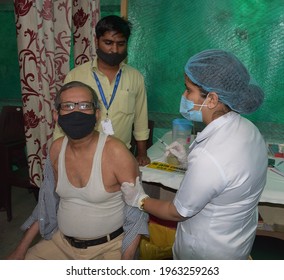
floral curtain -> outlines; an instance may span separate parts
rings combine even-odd
[[[52,137],[54,126],[53,118],[54,104],[54,100],[56,92],[63,83],[66,75],[70,69],[70,60],[71,46],[73,45],[74,49],[74,58],[75,66],[79,65],[91,59],[95,52],[94,28],[99,18],[100,12],[100,0],[29,0],[14,0],[14,6],[18,48],[18,58],[19,62],[23,108],[25,123],[25,131],[27,143],[27,154],[29,166],[31,183],[40,187],[42,179],[42,170],[52,141]],[[73,37],[73,44],[71,41]]]
[[[100,1],[81,1],[77,0],[79,1],[74,1],[73,12],[73,31],[74,53],[74,61],[75,67],[84,63],[94,58],[96,54],[95,39],[95,27],[100,17]]]

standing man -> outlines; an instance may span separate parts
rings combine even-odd
[[[86,83],[93,88],[97,92],[101,110],[101,120],[96,127],[99,131],[103,131],[107,134],[113,135],[125,143],[128,148],[130,148],[133,124],[134,124],[134,136],[137,142],[137,160],[139,164],[143,166],[151,162],[147,155],[146,143],[149,136],[148,122],[147,99],[144,79],[140,72],[124,62],[127,56],[127,45],[131,32],[131,23],[118,16],[112,15],[103,18],[96,24],[96,37],[97,55],[95,59],[75,68],[66,76],[65,83],[76,80]],[[62,135],[57,126],[54,133],[54,140]]]

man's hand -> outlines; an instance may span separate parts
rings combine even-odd
[[[139,178],[137,176],[135,185],[132,183],[125,182],[121,184],[121,189],[125,203],[133,207],[137,207],[140,209],[142,199],[149,196],[146,194],[145,193]]]
[[[137,162],[138,162],[139,166],[144,166],[150,163],[151,162],[150,158],[146,155],[141,155],[143,156],[138,155],[136,158]]]
[[[137,235],[133,242],[129,246],[126,250],[122,255],[122,260],[133,260],[135,257],[136,252],[139,245],[141,239],[141,235]]]
[[[27,250],[23,250],[20,248],[16,248],[10,255],[5,258],[8,260],[23,260],[25,259],[26,251]]]
[[[136,141],[137,149],[137,154],[136,159],[139,165],[140,166],[144,166],[150,163],[151,161],[149,157],[147,155],[147,142],[146,140]]]
[[[16,248],[6,259],[9,260],[21,260],[25,259],[26,254],[29,247],[34,239],[39,233],[39,222],[37,221],[33,223],[30,228],[28,228],[20,242]]]

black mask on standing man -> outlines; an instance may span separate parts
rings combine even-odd
[[[119,65],[127,56],[127,51],[121,54],[117,53],[108,53],[104,52],[100,49],[98,48],[96,51],[97,54],[99,58],[109,65],[112,66]]]

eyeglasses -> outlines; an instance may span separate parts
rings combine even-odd
[[[73,111],[75,109],[76,105],[80,111],[84,111],[94,109],[95,106],[93,102],[76,102],[78,103],[72,102],[62,102],[59,106],[60,109],[66,111]]]

